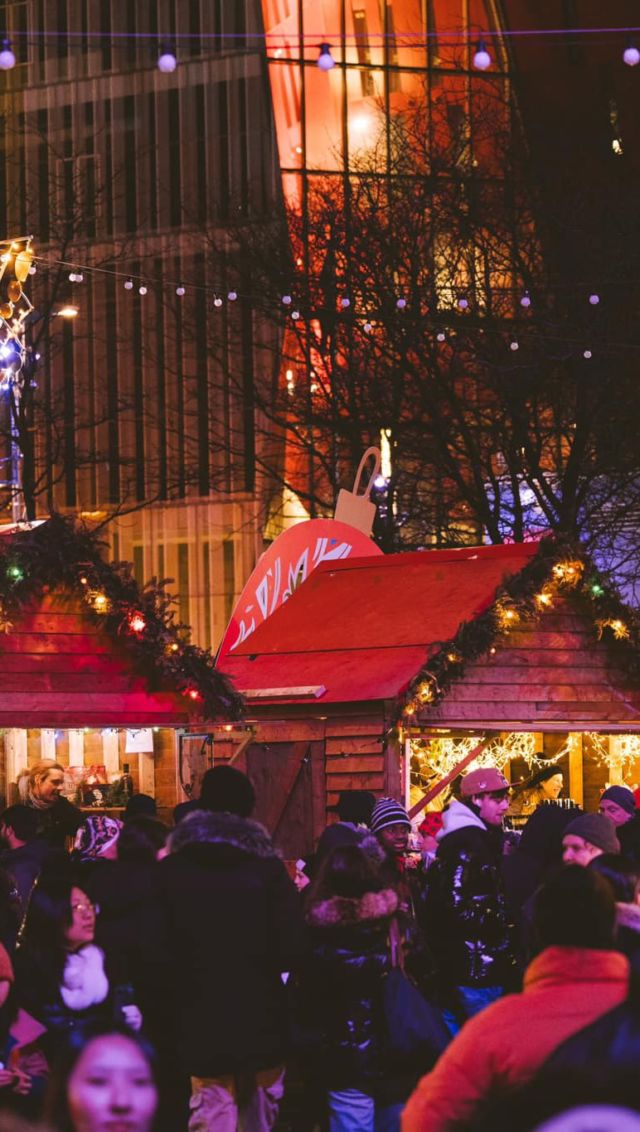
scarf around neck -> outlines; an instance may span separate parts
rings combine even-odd
[[[104,954],[100,948],[93,944],[88,944],[76,952],[69,954],[65,964],[60,991],[64,1003],[70,1010],[81,1011],[91,1006],[103,1003],[107,997],[109,990],[109,984],[104,968]]]

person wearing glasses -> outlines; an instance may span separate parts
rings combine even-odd
[[[42,1039],[43,1052],[50,1064],[63,1040],[78,1027],[90,1023],[123,1024],[135,1032],[142,1027],[142,1015],[135,1001],[135,996],[123,973],[94,941],[98,907],[74,881],[72,875],[53,873],[41,877],[32,894],[15,960],[18,1003],[48,1030]]]
[[[423,906],[424,924],[428,942],[435,956],[445,994],[446,1019],[452,1031],[456,1032],[461,1023],[514,986],[517,978],[518,964],[515,929],[509,914],[503,886],[501,866],[503,847],[502,821],[509,807],[509,784],[497,767],[472,770],[461,780],[460,798],[452,801],[444,812],[436,857],[427,874],[427,885]]]

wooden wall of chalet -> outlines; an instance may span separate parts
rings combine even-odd
[[[188,723],[189,713],[183,697],[168,692],[150,693],[143,678],[135,672],[131,658],[84,610],[80,599],[61,593],[44,596],[38,605],[17,617],[11,631],[0,634],[0,727],[19,727],[72,728],[88,726],[179,726]]]
[[[332,707],[332,714],[323,719],[305,713],[304,709],[292,708],[288,718],[276,718],[277,709],[264,709],[264,718],[255,721],[251,734],[231,733],[222,728],[215,731],[215,762],[231,762],[250,776],[257,793],[256,818],[264,823],[287,858],[311,853],[320,834],[332,817],[326,809],[336,803],[341,790],[360,789],[399,797],[401,789],[399,752],[385,743],[385,730],[389,727],[382,704],[374,704],[367,715],[360,704],[358,715]]]
[[[640,689],[631,687],[623,672],[616,670],[610,662],[606,646],[595,638],[593,626],[566,604],[541,614],[539,620],[521,623],[497,644],[495,652],[467,665],[460,680],[455,682],[437,706],[420,710],[419,722],[428,726],[485,726],[498,729],[543,730],[640,730]]]

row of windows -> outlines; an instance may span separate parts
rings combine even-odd
[[[251,492],[255,491],[256,447],[252,387],[257,366],[252,315],[241,303],[214,311],[208,292],[196,286],[206,279],[203,257],[188,264],[156,260],[149,266],[157,273],[182,270],[197,285],[180,301],[169,288],[150,289],[146,296],[124,291],[118,279],[88,277],[79,293],[80,316],[72,323],[61,319],[45,320],[34,330],[35,344],[42,357],[38,378],[36,421],[37,458],[42,478],[41,491],[49,484],[49,505],[87,508],[112,503]],[[32,296],[36,303],[47,279],[39,274],[33,279]]]
[[[177,44],[178,57],[183,61],[227,51],[232,43],[235,50],[245,50],[249,42],[247,34],[257,26],[257,0],[104,0],[4,0],[0,5],[0,21],[12,41],[17,60],[27,72],[29,85],[93,76],[98,72],[120,72],[155,64],[161,43]]]
[[[276,179],[275,162],[260,78],[254,75],[214,84],[120,98],[40,110],[11,119],[0,118],[0,213],[15,230],[37,232],[40,244],[78,237],[106,238],[122,234],[223,222],[230,217],[268,214],[273,207]]]

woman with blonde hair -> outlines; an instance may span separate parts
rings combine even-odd
[[[18,792],[22,803],[37,811],[38,817],[37,835],[45,839],[53,846],[64,848],[68,839],[74,836],[82,821],[81,811],[61,795],[64,784],[64,767],[53,760],[43,759],[20,773],[17,782]]]

